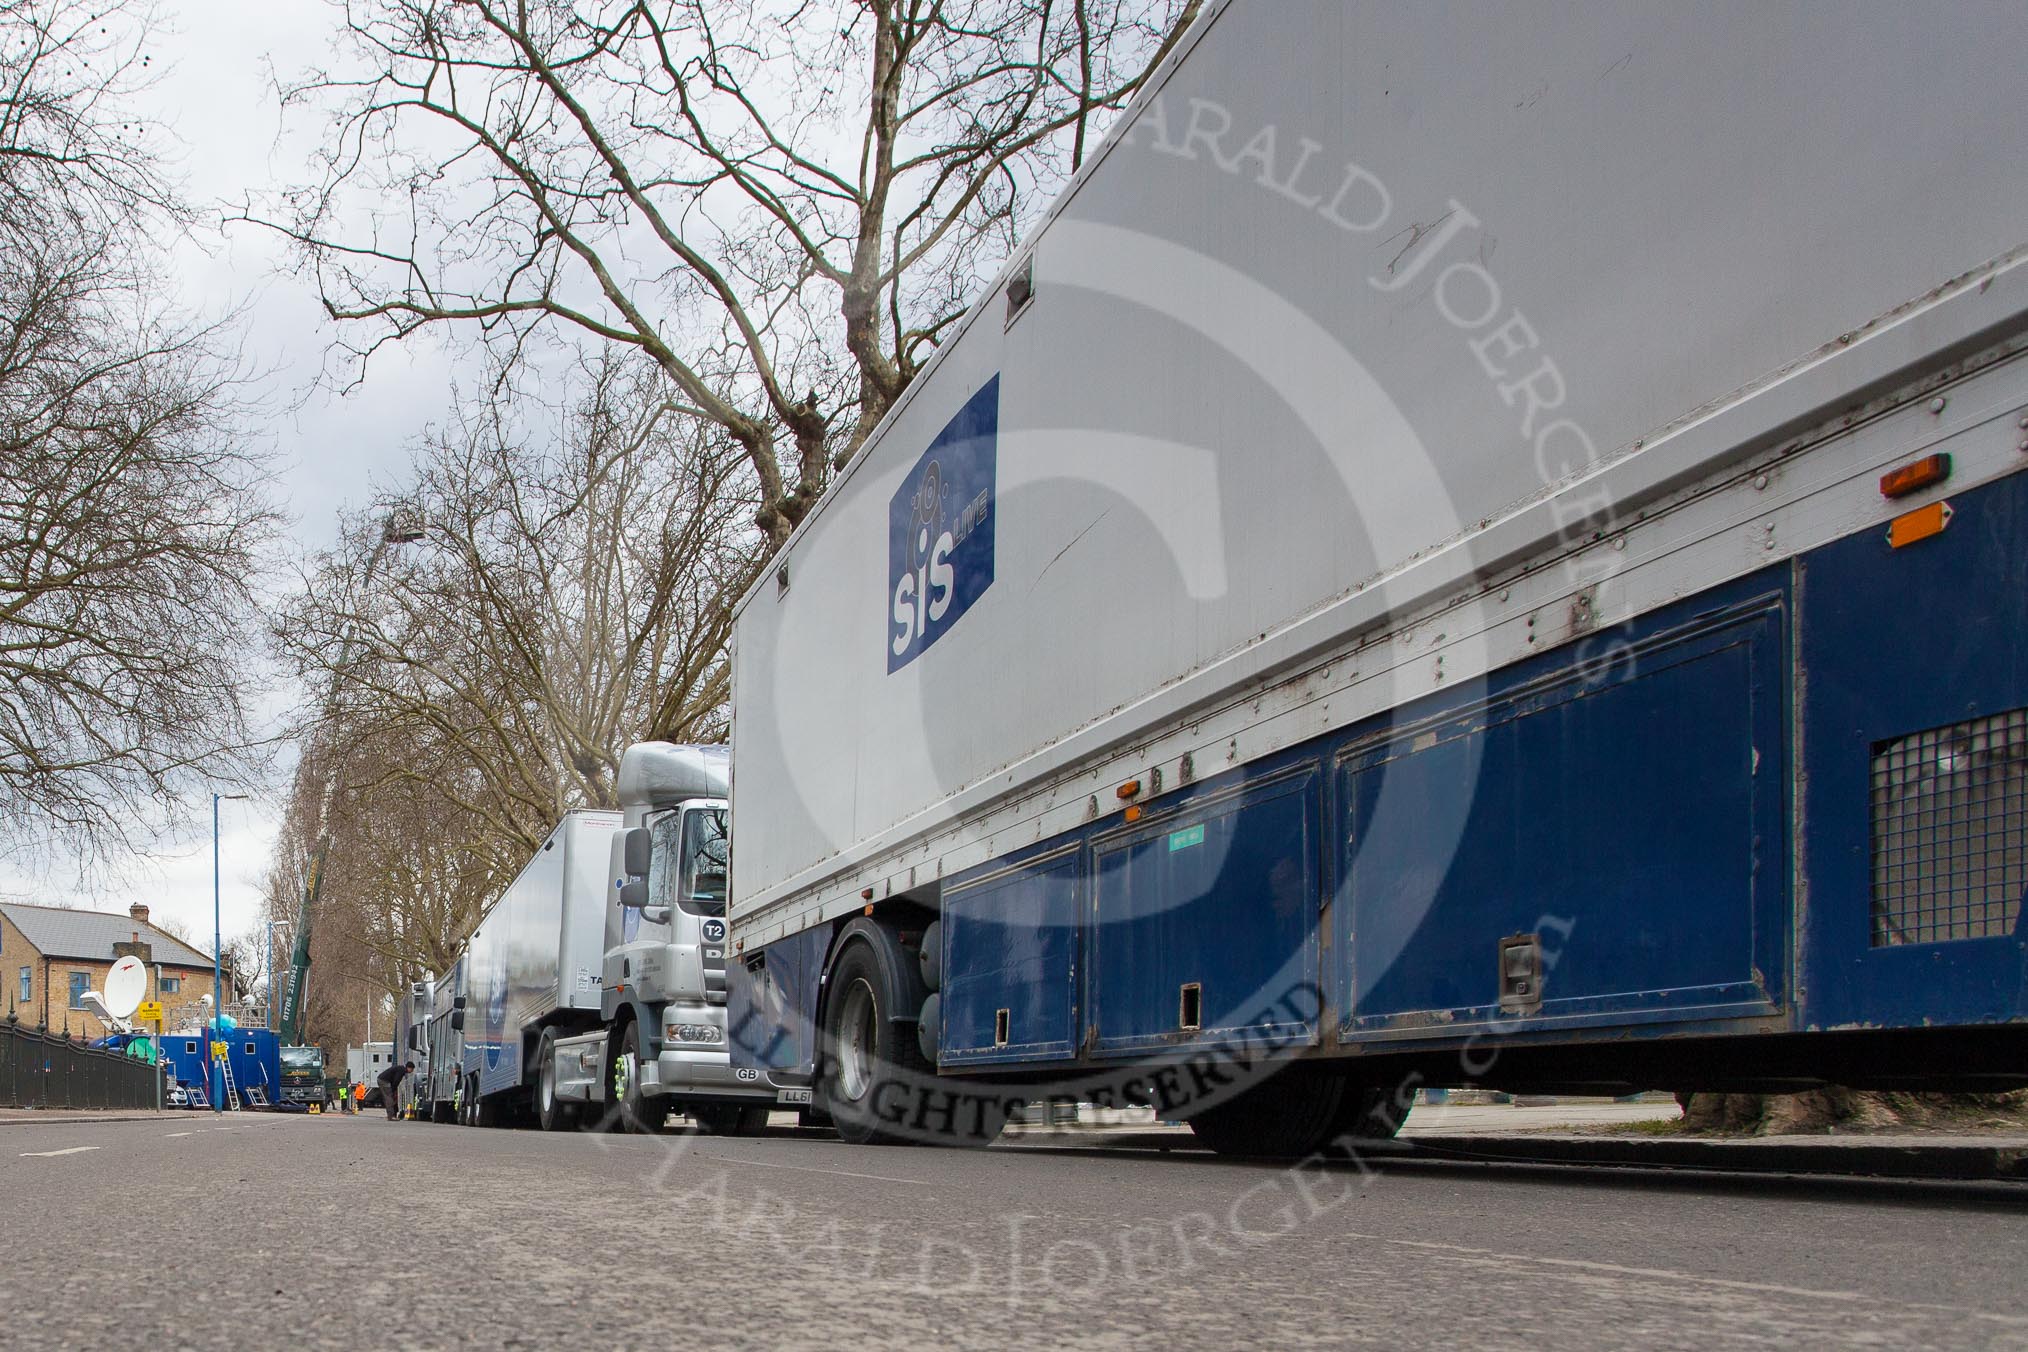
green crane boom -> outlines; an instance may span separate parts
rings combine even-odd
[[[300,1046],[303,999],[309,973],[312,918],[320,885],[324,858],[321,848],[312,864],[296,926],[287,981],[282,990],[278,1039],[281,1046]]]

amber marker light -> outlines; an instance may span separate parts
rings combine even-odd
[[[1882,476],[1879,486],[1883,496],[1892,499],[1904,497],[1944,481],[1951,474],[1951,456],[1947,453],[1935,453],[1899,467]]]
[[[1897,517],[1889,524],[1888,541],[1891,547],[1898,549],[1939,534],[1947,527],[1953,515],[1949,502],[1939,501]]]

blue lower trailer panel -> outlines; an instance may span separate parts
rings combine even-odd
[[[1210,1043],[1293,1045],[1336,1042],[1451,1041],[1488,1026],[1577,1029],[1778,1017],[1789,999],[1787,571],[1774,568],[1572,652],[1555,652],[1241,772],[1163,797],[1132,827],[1113,822],[952,881],[944,889],[945,992],[940,1043],[944,1065],[1024,1063],[1082,1052],[1095,1059]],[[1502,1010],[1502,944],[1532,939],[1533,985],[1520,1009]]]
[[[1535,1026],[1775,1014],[1783,1004],[1788,905],[1786,872],[1785,591],[1774,575],[1585,649],[1591,659],[1572,667],[1562,654],[1502,676],[1483,704],[1412,719],[1342,756],[1337,998],[1346,1036],[1423,1035],[1502,1018],[1500,944],[1519,936],[1539,936],[1536,987],[1521,1001]]]
[[[2028,1019],[2028,473],[1952,496],[1950,529],[1898,550],[1871,530],[1264,761],[1157,797],[1131,825],[1119,813],[944,882],[939,1044],[944,1067],[1070,1066],[1212,1043],[1315,1044],[1322,1052],[1445,1051],[1494,1032],[1546,1042],[1984,1025]],[[818,960],[808,935],[773,947],[802,970]],[[792,1019],[814,1016],[818,989],[804,974]]]

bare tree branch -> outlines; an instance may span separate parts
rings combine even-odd
[[[1099,118],[1123,108],[1196,8],[1189,0],[338,0],[347,65],[309,74],[283,92],[291,107],[340,110],[313,183],[245,207],[240,215],[286,235],[334,317],[363,335],[345,340],[358,359],[433,324],[469,324],[500,353],[519,356],[539,326],[637,349],[652,358],[685,406],[741,450],[759,497],[754,520],[779,545],[896,400],[1051,193],[1082,160]]]

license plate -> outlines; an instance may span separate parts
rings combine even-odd
[[[812,1090],[807,1088],[786,1088],[780,1090],[778,1096],[778,1103],[789,1104],[807,1105],[812,1103]]]

